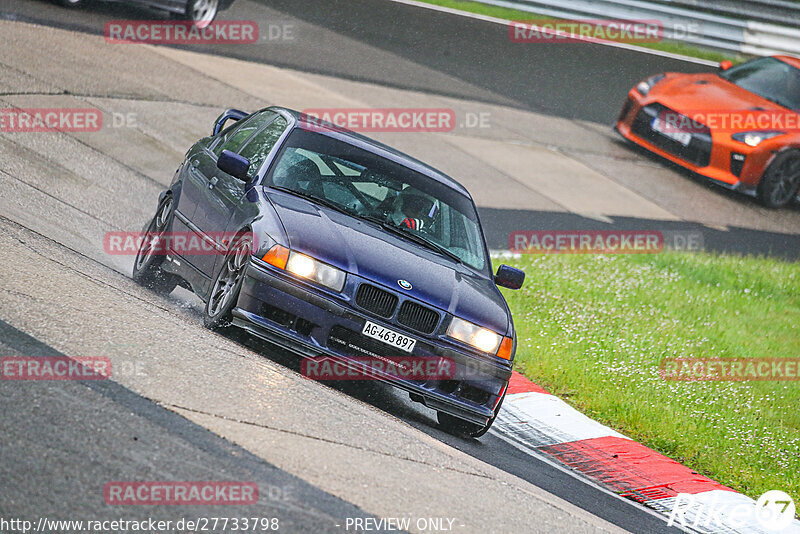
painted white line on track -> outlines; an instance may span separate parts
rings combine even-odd
[[[717,62],[669,52],[657,50],[620,42],[596,39],[591,39],[591,43],[662,57],[707,66],[716,67],[720,64]],[[502,25],[509,26],[513,21],[506,19],[473,13],[456,9],[418,1],[414,0],[387,0],[396,3],[403,4],[478,20]],[[492,4],[504,7],[500,1]],[[580,36],[575,36],[576,39],[580,39]]]

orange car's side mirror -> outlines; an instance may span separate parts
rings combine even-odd
[[[729,69],[733,66],[733,62],[729,60],[724,60],[719,63],[719,68],[721,71],[725,71]]]

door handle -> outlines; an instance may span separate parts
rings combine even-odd
[[[214,177],[209,180],[209,183],[208,188],[212,190],[217,183],[218,181],[218,178],[216,177]]]

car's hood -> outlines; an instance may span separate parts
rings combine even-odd
[[[480,325],[505,334],[509,324],[508,309],[502,296],[488,277],[477,275],[469,269],[399,236],[394,235],[369,222],[359,220],[286,193],[266,189],[266,191],[283,223],[290,248],[309,255],[372,281],[397,293],[407,295]],[[414,286],[408,291],[400,288],[397,280],[406,280]]]
[[[761,110],[785,110],[782,107],[770,101],[727,81],[716,75],[704,73],[705,74],[689,74],[666,78],[662,83],[656,85],[648,96],[648,101],[656,101],[678,112],[691,116],[697,113],[736,113]]]

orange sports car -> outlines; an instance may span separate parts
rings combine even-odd
[[[787,205],[797,197],[800,180],[800,59],[786,56],[774,56],[756,59],[733,67],[730,62],[720,63],[720,72],[696,74],[668,73],[651,76],[630,91],[616,124],[616,130],[627,139],[656,154],[710,179],[724,187],[757,196],[764,205],[775,208]]]

